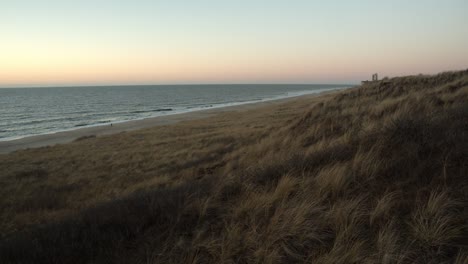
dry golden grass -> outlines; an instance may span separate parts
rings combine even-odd
[[[223,113],[214,117],[108,136],[86,138],[67,144],[0,155],[0,224],[0,259],[8,263],[466,263],[468,254],[468,70],[435,75],[402,77],[368,84],[336,93],[258,108],[254,110]]]

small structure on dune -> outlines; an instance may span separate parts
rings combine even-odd
[[[372,75],[372,79],[371,81],[367,80],[363,81],[362,82],[363,85],[369,83],[378,81],[378,73],[376,73]]]

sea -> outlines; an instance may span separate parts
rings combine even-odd
[[[93,126],[105,125],[159,116],[170,115],[208,109],[266,101],[317,93],[349,87],[351,85],[254,85],[160,85],[72,87],[16,88],[0,88],[0,141],[7,141],[35,135],[47,134]]]

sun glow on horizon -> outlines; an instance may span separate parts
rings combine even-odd
[[[189,4],[180,2],[154,3],[150,1],[88,1],[72,2],[48,0],[39,4],[29,1],[19,0],[14,2],[0,4],[0,30],[3,34],[0,49],[0,87],[21,86],[102,84],[259,83],[355,83],[375,72],[388,76],[436,72],[468,68],[468,29],[464,26],[468,22],[463,10],[468,10],[468,4],[464,1],[454,0],[441,3],[437,1],[411,2],[396,1],[391,4],[375,4],[372,0],[351,4],[332,1],[326,4],[311,1],[269,2],[258,0],[252,2],[222,3],[206,0]]]

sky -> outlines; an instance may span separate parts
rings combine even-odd
[[[371,0],[352,1],[276,0],[151,0],[0,0],[0,87],[138,84],[272,83],[354,83],[371,78],[372,73],[377,72],[383,77],[466,69],[468,64],[468,0],[404,0],[381,1]]]

